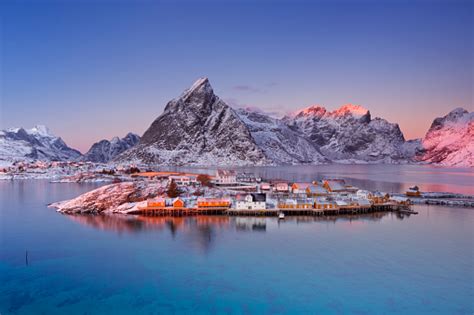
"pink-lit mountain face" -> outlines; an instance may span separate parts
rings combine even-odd
[[[306,108],[283,118],[284,122],[299,134],[316,146],[325,157],[331,161],[347,163],[370,162],[393,163],[403,163],[409,161],[413,154],[407,146],[403,135],[398,125],[379,118],[372,119],[370,111],[360,105],[347,104],[333,111],[328,111],[323,107],[318,105]]]
[[[468,111],[462,108],[458,108],[443,117],[436,118],[422,141],[423,153],[418,156],[418,160],[433,163],[452,166],[463,166],[474,167],[474,112],[469,113]]]

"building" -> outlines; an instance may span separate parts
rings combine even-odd
[[[281,182],[276,182],[273,184],[274,190],[275,192],[282,193],[288,193],[289,191],[289,186],[287,182],[279,181]]]
[[[236,200],[236,209],[239,210],[262,210],[266,209],[266,194],[258,193],[251,193],[253,194],[241,195],[237,195]]]
[[[411,200],[409,198],[400,196],[391,196],[389,200],[398,203],[396,204],[407,205],[411,205]]]
[[[421,196],[421,192],[419,191],[419,187],[417,186],[412,186],[414,187],[410,187],[406,192],[406,195],[410,197],[419,197]]]
[[[306,192],[307,196],[313,197],[320,196],[326,196],[330,193],[322,186],[316,185],[315,184],[311,184],[306,188]]]
[[[334,209],[338,208],[337,207],[336,203],[328,200],[324,198],[317,198],[314,202],[314,208],[318,210]]]
[[[323,183],[324,188],[330,192],[347,192],[347,190],[345,186],[345,181],[341,179],[332,179],[328,180],[324,180]]]
[[[271,190],[271,186],[270,183],[264,182],[260,184],[260,190],[264,191],[268,191]]]
[[[309,183],[293,183],[291,186],[291,191],[295,194],[299,194],[306,193],[306,189],[311,185],[313,184]]]
[[[256,176],[252,173],[248,173],[244,172],[245,173],[238,173],[236,176],[236,178],[237,182],[246,183],[257,183],[261,182],[261,178]]]
[[[162,208],[166,207],[166,200],[163,198],[158,198],[151,200],[147,201],[147,207],[152,208]]]
[[[237,179],[236,172],[232,170],[217,170],[216,175],[214,179],[215,184],[220,185],[233,185],[237,184]]]
[[[187,186],[196,185],[198,184],[197,177],[196,175],[171,175],[167,178],[171,181],[173,181],[179,186]]]
[[[231,204],[230,200],[229,199],[211,198],[205,198],[201,197],[197,199],[197,207],[200,208],[229,208]]]
[[[358,190],[356,193],[357,198],[362,198],[369,199],[373,197],[373,195],[370,191],[364,190]]]
[[[282,201],[279,201],[278,206],[278,208],[283,209],[312,209],[313,207],[313,203],[312,199],[293,199],[289,198]]]
[[[184,208],[185,206],[185,204],[184,200],[178,197],[172,200],[172,204],[173,208]]]

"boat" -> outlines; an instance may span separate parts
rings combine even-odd
[[[285,219],[285,214],[282,212],[281,211],[278,215],[278,219],[281,220]]]

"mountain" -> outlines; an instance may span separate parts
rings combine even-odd
[[[114,161],[121,162],[133,162],[152,163],[168,165],[258,165],[272,163],[266,157],[262,149],[258,147],[247,127],[236,112],[215,94],[207,78],[202,78],[197,81],[179,97],[169,102],[166,106],[163,113],[157,118],[145,132],[140,140],[139,144],[119,155]]]
[[[445,116],[436,118],[422,141],[423,151],[418,156],[418,160],[426,162],[452,166],[465,166],[474,167],[474,112],[469,112],[462,108],[456,108]]]
[[[338,162],[381,162],[390,163],[403,162],[410,158],[409,152],[411,148],[406,146],[404,137],[398,125],[379,118],[372,119],[370,112],[361,106],[349,104],[333,111],[327,111],[324,107],[314,106],[304,109],[291,116],[286,116],[282,119],[289,127],[300,134],[317,147],[324,156],[331,160]]]
[[[139,142],[140,138],[137,134],[129,133],[123,138],[114,137],[112,140],[102,140],[93,144],[86,154],[85,153],[82,159],[85,161],[89,161],[93,162],[104,163],[109,162],[121,153],[134,146]]]
[[[294,164],[309,163],[320,164],[328,161],[319,151],[317,146],[306,139],[299,133],[293,130],[282,121],[278,119],[270,117],[262,113],[245,109],[238,109],[236,112],[248,128],[255,142],[263,151],[269,160],[277,164]]]
[[[0,131],[0,161],[9,162],[29,160],[44,160],[48,161],[67,160],[75,160],[81,157],[80,152],[67,146],[65,142],[60,138],[51,133],[47,127],[42,125],[38,125],[31,129],[15,128],[6,129]]]

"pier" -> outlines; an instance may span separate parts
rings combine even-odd
[[[362,207],[358,206],[350,206],[325,209],[305,208],[307,209],[297,208],[278,208],[245,210],[225,207],[215,207],[203,208],[197,207],[191,208],[179,207],[181,208],[171,207],[138,207],[137,211],[131,213],[148,216],[180,216],[203,215],[218,215],[241,216],[277,216],[280,212],[288,216],[327,216],[370,213],[379,212],[387,212],[398,211],[405,214],[417,214],[417,212],[413,211],[407,206],[402,206],[398,204],[387,203],[385,204],[377,204]]]

